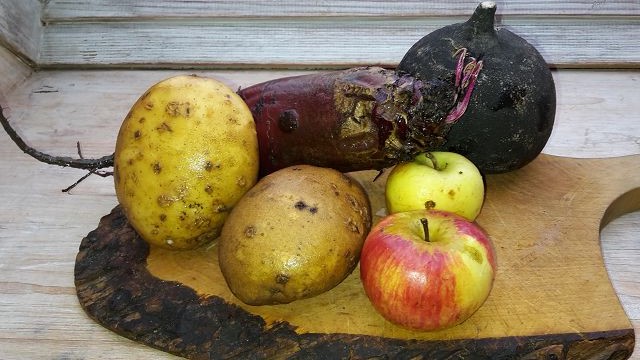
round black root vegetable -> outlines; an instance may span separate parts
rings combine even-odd
[[[472,160],[480,170],[486,173],[500,173],[520,168],[535,158],[543,149],[551,133],[555,117],[556,99],[554,82],[547,64],[535,48],[525,40],[506,29],[494,27],[495,2],[482,2],[467,22],[446,26],[427,35],[417,42],[405,55],[397,69],[400,73],[409,74],[424,81],[435,81],[446,78],[458,64],[453,54],[465,49],[483,61],[483,69],[477,81],[476,88],[469,102],[467,110],[451,128],[440,150],[457,152]]]

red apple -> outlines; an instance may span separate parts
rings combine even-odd
[[[382,219],[370,232],[365,241],[360,258],[360,274],[366,294],[377,311],[390,322],[414,330],[436,330],[454,326],[466,320],[484,303],[492,288],[496,267],[496,256],[490,238],[477,224],[451,212],[432,210],[415,210],[392,214]]]

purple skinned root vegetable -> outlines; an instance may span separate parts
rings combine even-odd
[[[422,81],[408,75],[399,75],[396,71],[375,67],[368,67],[276,79],[239,90],[239,94],[249,107],[255,119],[260,151],[260,173],[264,175],[291,165],[304,164],[333,168],[345,172],[372,169],[382,170],[399,162],[411,159],[419,153],[431,150],[442,145],[450,128],[464,113],[483,63],[470,56],[465,48],[451,55],[457,65],[446,78],[430,81]]]

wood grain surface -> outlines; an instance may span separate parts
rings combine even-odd
[[[96,358],[108,354],[110,359],[174,358],[169,355],[129,340],[103,328],[85,315],[78,303],[73,282],[73,268],[81,239],[97,225],[99,219],[116,205],[112,180],[91,177],[67,195],[59,191],[84,175],[81,171],[44,165],[21,153],[5,134],[0,136],[0,201],[3,205],[0,214],[0,311],[4,314],[0,327],[0,351],[3,359],[26,359]],[[85,157],[97,157],[113,151],[117,129],[133,102],[153,83],[181,71],[41,71],[33,74],[10,92],[3,92],[5,113],[30,144],[52,153],[72,156],[76,154],[76,141],[80,141]],[[585,158],[640,154],[640,118],[637,111],[640,95],[636,90],[640,74],[636,71],[563,70],[554,72],[558,94],[558,109],[555,129],[544,153]],[[636,329],[640,329],[640,271],[636,265],[640,259],[637,231],[640,226],[640,212],[636,211],[612,221],[602,232],[602,246],[605,266],[627,314]],[[243,86],[281,76],[303,73],[299,71],[208,71],[197,73],[217,77],[233,87]],[[538,249],[522,247],[519,253],[527,258],[525,252]],[[603,166],[602,173],[621,171]],[[542,266],[544,261],[538,257],[532,264]],[[530,307],[516,313],[523,315],[532,311]],[[605,322],[610,311],[602,309]],[[528,324],[530,319],[522,317],[522,323]],[[582,306],[591,306],[585,299]],[[579,291],[574,297],[583,297]]]
[[[361,334],[404,339],[459,339],[597,332],[632,328],[610,283],[601,255],[599,240],[601,221],[605,224],[612,218],[640,209],[640,157],[636,156],[598,160],[574,159],[543,156],[521,170],[502,175],[487,176],[487,197],[478,222],[493,238],[499,263],[494,290],[485,305],[470,319],[460,326],[438,332],[414,332],[391,325],[374,311],[363,291],[357,270],[335,289],[313,298],[277,306],[246,306],[235,298],[228,289],[218,266],[216,244],[193,251],[178,252],[153,248],[147,260],[150,272],[157,277],[185,284],[203,295],[217,295],[265,318],[268,323],[286,321],[297,327],[300,332]],[[373,182],[376,171],[351,174],[365,186],[371,201],[375,224],[384,213],[384,176]],[[599,171],[605,168],[619,169],[617,171]]]

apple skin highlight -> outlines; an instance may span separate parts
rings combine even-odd
[[[495,254],[489,238],[478,226],[454,214],[440,211],[419,210],[394,214],[386,217],[374,227],[365,241],[360,262],[360,274],[366,293],[374,307],[388,321],[406,328],[423,331],[439,330],[457,325],[467,319],[484,303],[492,287],[495,271]],[[424,230],[419,218],[428,218],[429,226],[429,241],[425,240]]]

